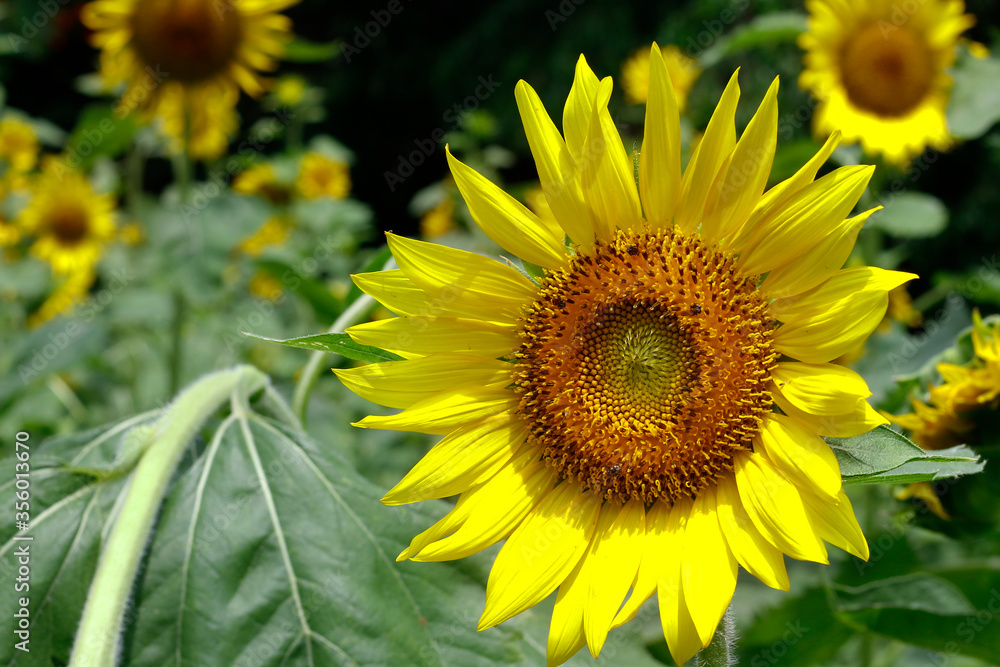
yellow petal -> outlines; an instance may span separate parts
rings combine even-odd
[[[714,200],[714,210],[707,210],[702,225],[702,237],[709,243],[714,243],[720,239],[731,237],[746,221],[762,195],[771,171],[776,146],[778,109],[777,105],[778,79],[775,78],[756,113],[751,120],[732,153],[726,171],[721,173],[713,187],[717,189]]]
[[[452,156],[446,145],[446,155],[455,181],[475,221],[487,236],[503,248],[526,261],[547,268],[554,269],[563,265],[567,259],[562,237],[552,236],[535,215],[507,193],[474,170]]]
[[[634,169],[608,111],[607,106],[612,90],[612,80],[608,76],[598,86],[582,156],[579,161],[585,200],[592,211],[595,230],[598,239],[610,243],[617,228],[630,229],[641,221],[641,214],[634,176]]]
[[[509,463],[483,484],[462,494],[454,510],[443,519],[413,540],[409,549],[401,555],[416,561],[441,561],[462,558],[478,552],[507,537],[522,521],[538,501],[551,491],[557,481],[557,473],[538,458],[538,453],[523,447]]]
[[[694,501],[681,543],[681,581],[687,606],[703,647],[710,643],[718,624],[729,605],[735,590],[738,570],[736,561],[725,540],[718,520],[716,494],[712,489],[701,491]]]
[[[812,523],[821,537],[828,542],[863,560],[869,559],[869,549],[866,540],[854,514],[850,501],[845,492],[841,490],[838,496],[838,502],[834,503],[809,493],[803,493],[806,509]]]
[[[796,359],[811,363],[827,362],[841,355],[866,338],[880,322],[888,305],[888,291],[916,277],[912,274],[869,267],[859,267],[840,271],[821,285],[800,295],[774,301],[770,306],[772,316],[785,323],[776,331],[774,342],[778,350]]]
[[[351,275],[352,279],[361,291],[374,298],[385,307],[397,314],[432,318],[438,316],[462,316],[463,314],[455,305],[455,299],[447,301],[439,300],[436,305],[432,306],[425,292],[416,285],[399,269],[395,269],[368,273]],[[505,318],[510,322],[514,318]]]
[[[515,89],[516,100],[529,145],[534,159],[543,191],[554,216],[567,235],[586,253],[593,250],[594,229],[590,222],[589,213],[583,198],[579,172],[565,142],[533,89],[525,81],[519,81]]]
[[[796,259],[818,244],[839,225],[854,207],[870,180],[874,167],[866,164],[839,168],[800,190],[758,223],[743,249],[739,261],[742,270],[749,275],[758,275],[775,269]]]
[[[437,300],[465,309],[465,317],[498,320],[498,312],[506,316],[519,317],[523,306],[533,300],[538,287],[510,266],[474,253],[402,237],[387,233],[387,242],[400,268],[411,281],[425,292],[433,304]]]
[[[718,483],[717,507],[719,522],[731,551],[739,563],[750,573],[755,576],[768,586],[785,591],[789,590],[789,583],[782,552],[764,538],[753,524],[740,499],[734,476],[723,476]]]
[[[381,501],[388,505],[396,505],[456,495],[490,479],[501,467],[508,465],[512,457],[525,442],[527,428],[520,418],[513,415],[499,415],[455,430],[435,445]]]
[[[666,531],[671,507],[663,501],[655,501],[645,516],[645,535],[640,537],[639,549],[641,553],[640,564],[632,588],[631,594],[619,610],[612,623],[612,628],[617,628],[633,619],[643,604],[656,592],[657,582],[661,576],[664,563],[662,555],[676,548],[677,536]]]
[[[659,529],[674,537],[672,549],[658,554],[662,562],[657,580],[657,591],[661,623],[668,648],[675,662],[681,667],[701,649],[703,645],[689,609],[690,600],[681,580],[680,546],[685,539],[687,520],[693,504],[690,500],[684,499],[675,503],[670,512],[666,527]]]
[[[480,630],[499,624],[540,602],[559,586],[573,570],[587,549],[596,527],[601,501],[596,495],[584,492],[577,482],[563,482],[539,503],[507,541],[495,560],[487,585],[486,606],[479,623]]]
[[[636,576],[642,552],[643,538],[645,531],[645,506],[641,501],[631,500],[621,507],[610,500],[603,506],[598,526],[587,561],[593,572],[588,578],[589,584],[583,611],[585,636],[592,656],[597,659],[612,623]]]
[[[749,238],[763,220],[772,216],[775,211],[785,205],[789,197],[797,193],[808,184],[812,183],[818,170],[826,161],[840,142],[841,135],[840,131],[835,131],[826,141],[819,151],[791,177],[774,186],[763,195],[752,212],[746,225],[741,228],[730,245],[736,251],[741,251]]]
[[[678,106],[672,83],[658,45],[654,43],[651,47],[649,93],[646,109],[644,135],[639,158],[639,188],[646,219],[653,228],[669,228],[678,199],[681,179],[680,156],[680,123]]]
[[[738,69],[732,76],[721,98],[701,140],[690,158],[683,175],[680,195],[674,221],[686,233],[693,233],[700,222],[710,190],[724,161],[728,158],[735,144],[735,114],[740,92],[737,80]]]
[[[880,425],[890,423],[887,419],[871,407],[867,400],[861,399],[853,405],[850,410],[842,414],[826,415],[818,415],[809,413],[799,409],[789,402],[780,391],[776,390],[772,392],[772,398],[777,406],[786,414],[801,424],[810,431],[822,436],[841,437],[851,437],[865,433]]]
[[[486,357],[460,354],[440,354],[411,360],[377,363],[349,369],[332,369],[338,377],[350,390],[367,400],[392,408],[406,408],[435,394],[451,390],[457,387],[494,385],[510,378],[511,367],[509,363]]]
[[[587,573],[592,573],[592,569],[585,569],[587,558],[585,555],[566,579],[559,587],[557,597],[551,617],[546,654],[547,667],[553,667],[563,664],[579,651],[586,642],[583,625],[583,611],[588,588]]]
[[[778,388],[786,399],[802,410],[815,414],[841,414],[851,411],[856,403],[872,395],[865,380],[857,373],[843,366],[836,364],[809,364],[794,362],[779,362],[773,371],[772,376]]]
[[[597,77],[589,66],[582,53],[577,62],[573,83],[564,107],[563,120],[563,128],[566,144],[579,168],[584,158],[584,147],[589,128],[599,81]]]
[[[346,331],[358,344],[369,345],[395,352],[403,351],[421,354],[456,352],[495,358],[509,354],[518,347],[517,331],[514,325],[504,325],[478,320],[442,317],[429,321],[422,318],[404,316],[369,322],[351,327]]]
[[[445,434],[458,427],[508,411],[513,411],[519,402],[517,396],[505,389],[474,389],[468,388],[454,393],[437,395],[419,402],[396,415],[384,416],[369,416],[353,424],[357,427],[409,431],[432,434]]]
[[[751,454],[738,454],[734,459],[736,481],[742,503],[758,531],[772,544],[785,553],[797,559],[828,563],[827,552],[821,540],[810,523],[799,491],[763,456]]]
[[[842,222],[818,244],[796,259],[770,272],[767,276],[761,288],[771,297],[782,298],[799,294],[815,287],[832,277],[844,264],[853,250],[858,234],[871,214],[882,207],[876,207]]]
[[[796,422],[786,416],[774,414],[769,417],[755,445],[760,444],[762,452],[787,479],[801,489],[810,490],[824,497],[827,502],[835,502],[841,490],[841,473],[836,457],[828,444],[814,432],[809,432]]]

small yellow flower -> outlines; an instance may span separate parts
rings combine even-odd
[[[18,222],[25,234],[37,238],[31,247],[32,254],[49,263],[55,273],[66,274],[92,270],[99,259],[106,244],[113,240],[116,232],[113,217],[115,203],[112,195],[95,193],[86,177],[82,174],[68,168],[61,162],[52,159],[33,183],[31,201],[20,214]]]
[[[122,227],[119,233],[119,238],[125,245],[132,246],[136,246],[142,244],[145,240],[145,234],[141,225],[137,223],[133,222],[127,224]]]
[[[313,199],[321,197],[329,197],[335,199],[345,198],[349,194],[351,187],[350,173],[348,165],[343,162],[316,152],[309,152],[302,157],[298,179],[296,185],[299,194],[307,199]]]
[[[308,86],[307,82],[303,78],[292,75],[287,75],[279,78],[275,84],[273,91],[275,99],[282,105],[290,107],[298,106],[302,101]]]
[[[667,45],[662,50],[663,57],[679,108],[683,112],[686,107],[688,94],[702,71],[698,61],[689,57],[674,45]],[[627,101],[632,104],[642,104],[647,101],[649,86],[649,70],[650,56],[648,50],[640,49],[624,63],[622,70],[622,84],[625,91]]]
[[[271,301],[276,301],[283,293],[283,285],[269,273],[262,271],[258,271],[253,277],[249,284],[249,290],[254,296]]]
[[[82,20],[93,31],[92,44],[101,50],[101,76],[109,91],[123,83],[127,85],[116,106],[120,114],[140,110],[144,119],[161,118],[174,150],[183,149],[186,117],[190,117],[190,152],[195,157],[207,158],[221,155],[237,125],[235,107],[241,89],[255,98],[263,93],[267,83],[259,73],[272,70],[291,36],[291,20],[279,13],[299,0],[95,0],[83,7]]]
[[[6,162],[14,172],[27,172],[35,167],[40,149],[36,134],[30,125],[16,118],[6,117],[0,121],[0,159]]]
[[[264,198],[276,205],[284,205],[289,203],[292,197],[292,187],[279,182],[274,167],[268,163],[263,163],[250,166],[238,175],[233,182],[233,190],[240,194],[251,196],[259,196]]]
[[[929,146],[939,150],[946,150],[951,143],[945,114],[950,95],[951,78],[946,70],[954,63],[958,36],[975,22],[972,16],[963,14],[964,6],[962,0],[924,0],[903,5],[891,0],[807,0],[809,31],[800,36],[799,45],[805,50],[803,71],[799,80],[800,87],[809,90],[819,102],[814,114],[813,124],[816,134],[827,135],[839,128],[846,142],[860,142],[867,153],[883,155],[888,162],[902,165]]]
[[[237,247],[238,251],[253,257],[259,256],[266,248],[283,243],[289,236],[293,225],[290,220],[280,217],[271,217],[253,234],[242,241]]]
[[[420,224],[420,232],[422,237],[426,239],[431,239],[439,237],[456,228],[456,222],[454,216],[455,206],[450,196],[446,196],[440,203],[428,211],[421,217]]]
[[[963,441],[961,436],[972,431],[975,425],[970,421],[961,417],[947,407],[929,405],[911,396],[911,403],[915,412],[902,415],[886,415],[890,421],[910,431],[913,441],[923,449],[933,450],[947,448],[959,444]]]
[[[68,274],[52,293],[42,304],[39,309],[30,315],[27,321],[28,327],[36,327],[59,316],[71,314],[76,305],[83,301],[96,278],[96,274],[91,269],[84,269]]]

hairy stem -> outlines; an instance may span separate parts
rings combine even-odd
[[[158,421],[152,443],[144,452],[132,475],[121,511],[102,550],[90,588],[70,660],[70,667],[108,667],[116,664],[131,590],[157,513],[177,464],[190,441],[205,421],[240,388],[248,394],[267,385],[267,377],[254,367],[240,366],[204,376],[178,396]]]

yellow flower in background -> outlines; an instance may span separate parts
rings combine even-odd
[[[275,301],[282,295],[283,291],[282,283],[265,271],[258,271],[252,278],[249,284],[249,290],[253,295],[266,300]]]
[[[243,195],[263,197],[273,204],[278,205],[285,205],[291,201],[293,194],[292,186],[279,182],[276,172],[272,165],[265,163],[251,166],[243,171],[234,179],[233,186],[234,191]]]
[[[947,149],[951,142],[945,114],[950,95],[951,79],[946,70],[954,63],[958,36],[975,22],[973,16],[963,14],[964,6],[962,0],[925,0],[904,5],[888,0],[807,0],[809,30],[800,37],[800,46],[805,50],[804,67],[798,83],[818,100],[813,122],[816,134],[827,135],[839,129],[848,143],[860,142],[866,153],[883,155],[887,161],[902,165],[929,146],[939,150]]]
[[[96,278],[96,274],[88,268],[68,274],[46,300],[42,304],[39,309],[28,317],[27,323],[28,327],[37,327],[59,316],[70,315],[75,307],[85,299]]]
[[[313,199],[321,197],[329,197],[335,199],[345,198],[350,192],[351,184],[349,166],[345,163],[316,152],[308,152],[302,158],[296,187],[300,195],[307,199]]]
[[[53,159],[33,183],[31,200],[19,216],[18,222],[25,234],[36,238],[30,249],[35,256],[48,262],[55,273],[66,274],[91,271],[99,259],[106,245],[115,238],[116,231],[113,217],[115,204],[113,195],[95,193],[85,175],[67,168]]]
[[[962,435],[974,430],[974,423],[960,416],[953,410],[946,406],[929,405],[911,396],[911,403],[915,412],[902,415],[887,415],[890,421],[910,431],[913,441],[922,448],[930,450],[943,449],[963,443]]]
[[[453,511],[414,539],[399,560],[436,561],[465,557],[506,539],[490,574],[480,629],[497,625],[533,606],[558,589],[548,642],[548,664],[559,665],[586,644],[596,657],[612,628],[631,620],[645,601],[656,594],[665,638],[676,663],[682,664],[709,642],[735,591],[738,564],[774,588],[789,588],[783,556],[826,563],[826,541],[864,559],[869,551],[843,487],[836,457],[820,436],[857,436],[886,421],[867,404],[868,386],[855,372],[828,363],[874,331],[887,308],[888,292],[914,276],[870,267],[841,269],[869,212],[847,219],[872,174],[872,166],[847,166],[814,178],[838,141],[833,138],[793,176],[765,193],[777,136],[777,80],[738,142],[733,121],[740,91],[734,74],[695,153],[681,172],[679,110],[665,61],[655,44],[651,49],[650,88],[638,177],[607,108],[613,81],[598,79],[581,56],[559,132],[532,88],[521,80],[515,89],[518,107],[557,231],[470,167],[448,155],[452,174],[478,226],[502,248],[546,271],[536,282],[509,265],[468,251],[387,235],[398,269],[354,276],[357,286],[400,316],[356,326],[347,331],[355,341],[401,353],[407,359],[336,371],[344,384],[363,397],[403,412],[365,418],[355,426],[445,435],[383,500],[392,505],[459,495]]]
[[[19,242],[22,236],[20,227],[13,221],[6,218],[1,210],[0,212],[0,248],[5,248],[14,245]],[[0,179],[0,205],[5,200],[8,194],[7,179]]]
[[[16,118],[6,117],[0,121],[0,159],[8,164],[11,169],[17,172],[27,172],[35,167],[40,149],[36,134],[30,125]]]
[[[674,45],[668,45],[662,48],[662,55],[672,82],[676,99],[681,112],[685,111],[688,94],[702,71],[698,61],[689,57]],[[650,58],[648,50],[640,49],[623,64],[622,71],[622,83],[627,101],[631,104],[643,104],[647,102],[649,87],[649,68]]]
[[[455,229],[457,225],[454,215],[455,207],[450,195],[444,198],[439,204],[429,210],[422,216],[419,224],[421,236],[426,239],[432,239],[443,235]]]
[[[241,89],[255,98],[264,92],[266,83],[259,73],[274,69],[292,35],[290,19],[279,13],[299,0],[95,0],[83,8],[82,21],[95,32],[91,43],[101,50],[101,76],[109,89],[125,83],[126,88],[116,107],[120,114],[142,109],[146,118],[162,117],[165,129],[178,143],[183,141],[186,114],[191,114],[191,152],[202,158],[221,154],[236,125],[235,106]]]
[[[287,75],[279,78],[274,85],[273,93],[275,98],[279,104],[290,107],[296,107],[302,102],[308,87],[307,83],[302,77],[291,75]]]
[[[266,248],[282,244],[289,236],[294,223],[284,217],[271,217],[253,234],[242,241],[237,247],[238,251],[253,257],[259,256]]]
[[[898,500],[907,500],[913,498],[921,500],[933,514],[946,521],[951,519],[950,515],[945,510],[933,486],[926,482],[919,482],[910,484],[895,495]]]
[[[125,245],[132,246],[136,246],[145,242],[145,233],[142,227],[139,223],[133,222],[125,225],[120,229],[119,238]]]

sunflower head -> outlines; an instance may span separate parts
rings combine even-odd
[[[490,576],[480,629],[502,623],[558,590],[548,643],[549,664],[561,664],[586,644],[597,657],[611,629],[631,620],[649,597],[657,595],[665,639],[678,665],[708,644],[734,592],[739,564],[772,587],[788,589],[783,556],[827,563],[826,541],[864,559],[869,551],[842,486],[836,457],[821,436],[855,436],[885,422],[866,402],[870,392],[860,375],[829,362],[867,338],[885,315],[889,291],[914,276],[866,267],[841,269],[869,212],[849,217],[873,170],[865,166],[842,167],[818,179],[815,174],[840,140],[836,135],[792,177],[765,192],[777,138],[777,80],[738,141],[734,121],[740,86],[733,76],[685,169],[681,170],[679,104],[662,52],[653,44],[649,59],[649,93],[637,174],[608,110],[612,80],[599,80],[581,56],[559,130],[528,83],[518,82],[515,94],[540,181],[548,215],[540,217],[447,152],[456,184],[479,228],[507,252],[534,266],[529,277],[510,264],[460,250],[388,235],[398,269],[354,277],[357,285],[399,316],[349,328],[353,340],[400,353],[404,360],[336,371],[351,390],[402,413],[364,418],[356,426],[425,432],[445,436],[383,500],[390,505],[459,494],[454,510],[414,539],[399,559],[442,560],[463,557],[505,539]]]
[[[683,112],[686,106],[688,94],[701,73],[701,68],[697,60],[690,57],[674,45],[667,45],[662,50],[662,55],[673,86],[679,109]],[[650,58],[648,49],[639,49],[622,65],[622,83],[627,101],[632,104],[642,104],[646,102],[649,92],[649,70]]]
[[[910,5],[903,11],[898,4],[882,0],[871,2],[864,0],[810,0],[807,4],[810,13],[809,31],[801,36],[800,43],[805,50],[805,66],[799,85],[810,90],[819,101],[814,117],[814,130],[825,135],[839,128],[848,142],[860,141],[867,152],[881,154],[890,162],[903,164],[929,146],[941,151],[951,143],[945,116],[951,82],[946,70],[954,62],[959,35],[973,24],[973,18],[965,14],[962,0],[930,0]]]
[[[114,202],[112,195],[95,193],[84,175],[68,168],[60,162],[51,160],[32,186],[30,201],[17,220],[25,234],[37,238],[30,249],[36,256],[48,262],[56,273],[67,274],[93,270],[105,247],[115,236],[115,225],[113,220]]]

